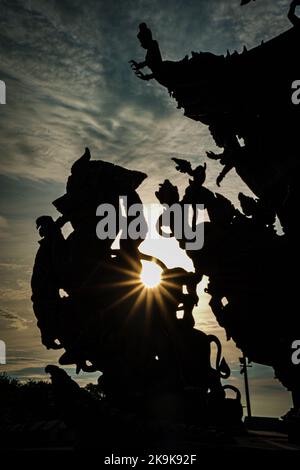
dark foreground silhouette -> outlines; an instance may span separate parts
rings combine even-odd
[[[272,450],[281,452],[283,447],[297,452],[297,446],[288,444],[282,433],[287,431],[284,424],[272,419],[269,426],[273,433],[265,433],[265,437],[254,432],[244,433],[230,433],[211,427],[209,430],[202,425],[187,425],[172,423],[167,420],[160,421],[143,419],[135,413],[127,412],[112,407],[97,385],[88,384],[85,388],[81,388],[61,369],[56,366],[47,366],[46,370],[51,375],[52,383],[30,381],[25,384],[0,373],[0,444],[1,458],[5,457],[5,451],[13,453],[14,462],[19,456],[23,463],[26,458],[31,459],[38,456],[57,459],[66,455],[69,459],[73,456],[87,458],[87,451],[93,451],[100,465],[109,457],[138,456],[149,462],[149,455],[164,450],[171,451],[177,455],[197,455],[198,462],[208,454],[211,460],[218,449],[218,456],[228,455],[228,451],[237,452],[241,450],[258,453]],[[234,415],[241,413],[238,396],[227,401],[228,421]],[[169,398],[164,403],[164,407],[174,404]],[[78,451],[74,455],[74,448]],[[256,429],[260,423],[256,423]]]
[[[61,365],[76,364],[77,371],[102,371],[98,386],[104,398],[99,409],[97,404],[94,412],[88,414],[87,423],[92,415],[102,419],[103,403],[111,410],[115,408],[125,415],[132,414],[134,419],[131,431],[141,437],[141,426],[145,431],[150,446],[157,441],[156,430],[152,436],[152,426],[156,429],[160,422],[166,422],[168,426],[178,424],[200,424],[204,429],[210,426],[220,429],[241,429],[242,408],[240,402],[240,393],[236,389],[236,399],[226,398],[226,390],[221,383],[221,378],[229,378],[230,370],[222,356],[221,345],[218,338],[195,329],[192,311],[198,300],[196,289],[199,280],[197,276],[180,268],[169,269],[160,261],[140,253],[138,248],[144,236],[134,241],[121,238],[119,250],[111,250],[112,240],[102,240],[97,237],[95,227],[101,217],[96,217],[96,208],[102,203],[110,203],[119,213],[119,196],[127,196],[129,203],[140,202],[136,189],[146,176],[102,161],[93,161],[87,148],[85,153],[73,166],[68,180],[66,194],[55,201],[54,205],[63,215],[55,222],[51,217],[41,216],[37,221],[41,239],[32,276],[33,305],[44,344],[49,349],[65,349],[59,360]],[[75,413],[76,403],[70,398],[77,388],[64,371],[55,366],[45,368],[51,375],[60,409],[69,416]],[[160,285],[148,290],[141,281],[141,260],[156,261],[162,270]],[[65,240],[60,227],[70,221],[74,230]],[[216,364],[211,364],[211,342],[217,345]],[[147,232],[146,222],[142,217],[142,234]],[[113,450],[117,439],[114,433],[110,444]],[[177,318],[179,309],[184,312],[182,318]],[[60,289],[68,296],[60,297]],[[132,442],[142,442],[136,437]],[[111,419],[110,414],[104,419]]]
[[[205,52],[192,52],[192,58],[185,57],[181,62],[162,61],[158,43],[152,39],[152,33],[145,23],[140,24],[138,37],[142,47],[147,50],[145,62],[141,63],[132,62],[132,67],[139,78],[146,80],[154,78],[167,88],[187,117],[207,125],[217,146],[224,150],[220,155],[207,151],[208,158],[219,160],[224,167],[217,180],[218,186],[230,170],[234,169],[255,195],[257,199],[239,195],[242,211],[238,211],[221,194],[214,194],[202,185],[205,168],[200,168],[200,178],[192,171],[189,162],[178,161],[178,170],[193,176],[181,203],[205,203],[211,221],[205,225],[205,243],[203,251],[187,253],[193,260],[197,276],[208,275],[210,279],[208,290],[212,297],[211,306],[219,322],[251,360],[273,366],[277,377],[293,394],[295,412],[299,414],[300,396],[299,368],[291,362],[291,345],[300,335],[300,322],[298,312],[298,279],[295,273],[299,265],[298,230],[298,209],[300,200],[299,181],[299,140],[298,127],[300,108],[292,99],[294,83],[298,73],[298,63],[297,59],[300,34],[299,19],[296,15],[296,7],[300,2],[296,0],[291,4],[288,16],[294,27],[262,45],[249,51],[245,47],[241,54],[236,53],[219,56]],[[169,182],[164,182],[159,199],[163,204],[166,193],[177,193]],[[284,235],[279,237],[274,230],[276,215],[281,224]],[[144,75],[140,70],[146,66],[152,71],[152,75]]]
[[[300,337],[298,306],[298,279],[295,273],[299,264],[297,210],[299,198],[298,127],[299,108],[292,102],[292,84],[297,75],[299,29],[293,1],[289,14],[294,27],[271,41],[250,51],[224,56],[196,52],[179,62],[163,61],[157,41],[145,23],[140,24],[138,37],[147,54],[143,63],[131,62],[138,77],[144,80],[154,79],[167,88],[187,117],[208,125],[216,144],[223,149],[221,156],[208,151],[208,157],[217,160],[224,166],[217,180],[218,185],[233,167],[257,198],[239,195],[241,210],[236,209],[229,200],[205,187],[206,164],[195,169],[187,161],[174,159],[178,170],[191,177],[181,202],[176,187],[167,179],[155,193],[161,203],[191,204],[194,208],[192,226],[197,227],[196,204],[205,204],[210,222],[204,222],[205,240],[202,250],[190,250],[184,238],[178,241],[193,261],[195,272],[191,273],[179,268],[169,269],[160,261],[140,253],[139,247],[147,232],[146,221],[141,213],[139,236],[134,239],[121,237],[119,250],[112,250],[112,244],[123,229],[117,224],[113,239],[99,239],[95,228],[104,215],[95,215],[99,204],[111,204],[117,216],[124,216],[129,224],[133,219],[128,207],[141,202],[136,190],[146,177],[145,173],[129,170],[100,160],[92,161],[89,149],[72,167],[65,194],[53,203],[61,215],[56,221],[45,215],[36,220],[41,237],[32,277],[33,306],[44,345],[50,349],[63,349],[59,362],[63,365],[75,364],[78,372],[101,371],[98,388],[100,397],[87,397],[62,369],[50,364],[45,370],[51,375],[56,404],[65,422],[77,431],[77,447],[99,447],[97,430],[101,430],[101,447],[106,451],[153,448],[176,449],[185,439],[187,430],[197,429],[197,442],[207,443],[243,432],[240,393],[235,388],[235,398],[226,398],[229,388],[220,381],[231,376],[218,339],[194,328],[193,309],[198,301],[196,287],[205,274],[209,279],[207,291],[211,296],[210,306],[220,325],[250,360],[272,366],[278,379],[293,394],[294,406],[285,420],[299,440],[299,410],[300,404],[299,367],[292,363],[292,343]],[[141,281],[142,264],[144,260],[157,262],[162,271],[160,285],[148,290]],[[61,230],[69,221],[74,231],[65,239]],[[277,216],[285,233],[280,237],[275,230]],[[211,361],[211,343],[217,346],[217,361]],[[119,196],[127,197],[127,206],[121,210]],[[169,230],[176,236],[171,217]],[[147,75],[141,71],[147,66],[151,73]]]
[[[210,305],[220,325],[226,329],[228,338],[232,338],[250,360],[274,367],[276,376],[293,395],[294,414],[299,417],[300,397],[300,367],[292,363],[292,344],[300,335],[300,318],[298,312],[298,278],[295,274],[299,265],[298,210],[300,200],[299,179],[299,140],[298,127],[300,108],[293,99],[294,82],[298,73],[297,53],[300,35],[300,21],[296,14],[296,7],[300,2],[293,0],[288,15],[294,27],[253,50],[219,56],[205,52],[194,52],[177,63],[162,60],[158,44],[152,37],[152,33],[145,23],[140,24],[138,38],[146,52],[145,63],[130,62],[137,76],[143,80],[154,79],[167,88],[187,117],[207,125],[217,146],[223,149],[220,155],[207,151],[208,158],[219,160],[224,167],[216,181],[219,186],[228,172],[234,169],[258,199],[239,195],[242,213],[234,208],[224,196],[213,193],[203,186],[206,167],[200,167],[193,171],[189,162],[175,160],[178,170],[192,177],[181,203],[205,204],[211,222],[205,223],[205,242],[203,250],[187,252],[193,261],[198,279],[205,274],[209,276]],[[177,202],[176,189],[166,180],[157,194],[161,203]],[[274,229],[276,216],[280,222],[284,235],[278,236]],[[144,75],[140,70],[147,66],[151,71],[151,75]],[[185,250],[185,242],[181,240],[181,245]]]
[[[300,107],[294,98],[295,82],[298,72],[297,52],[300,35],[300,20],[295,13],[300,1],[294,0],[287,15],[294,28],[249,51],[244,47],[243,52],[217,56],[208,52],[194,52],[177,63],[163,60],[158,43],[153,39],[151,31],[145,23],[140,23],[138,38],[146,53],[145,61],[140,63],[131,60],[131,65],[137,76],[144,81],[154,79],[166,88],[187,117],[207,125],[216,145],[222,149],[222,153],[207,152],[207,157],[221,162],[223,169],[217,179],[218,187],[233,168],[257,198],[239,194],[241,210],[237,210],[225,197],[204,187],[206,164],[193,170],[189,162],[174,159],[178,170],[192,177],[180,204],[204,204],[211,221],[204,223],[205,242],[202,250],[187,252],[193,262],[198,281],[204,274],[210,278],[207,291],[211,296],[210,305],[220,325],[225,328],[228,339],[233,338],[236,344],[251,361],[272,366],[278,379],[292,394],[294,406],[285,418],[297,420],[299,430],[300,408],[300,366],[292,362],[293,343],[300,337],[299,301],[297,269],[299,265],[298,210],[300,200],[299,179],[299,148],[298,127]],[[167,179],[156,194],[161,203],[179,203],[178,190]],[[279,236],[275,229],[276,216],[284,233]],[[148,67],[152,74],[143,74],[144,67]],[[178,240],[185,250],[187,241]],[[194,212],[193,223],[198,219]]]

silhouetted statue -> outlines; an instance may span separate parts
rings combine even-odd
[[[292,237],[278,236],[275,230],[276,212],[269,200],[257,199],[238,193],[242,212],[235,208],[230,201],[218,193],[214,193],[203,186],[205,179],[205,171],[202,166],[202,176],[197,183],[196,177],[190,180],[181,202],[177,187],[167,180],[160,187],[156,194],[161,203],[198,204],[203,203],[209,215],[209,222],[204,222],[204,247],[200,250],[186,250],[187,240],[180,238],[178,242],[192,260],[195,268],[195,279],[200,280],[205,274],[209,279],[207,291],[211,296],[210,306],[218,322],[226,331],[228,339],[232,338],[240,349],[253,361],[273,366],[277,377],[292,393],[294,404],[294,413],[298,414],[300,393],[299,378],[300,369],[291,362],[291,345],[300,330],[299,316],[294,312],[298,299],[294,276],[289,267],[291,259],[299,260],[298,253]],[[194,172],[190,163],[186,161],[174,159],[178,171],[192,175]],[[289,290],[289,300],[283,293],[279,273],[284,273],[288,280]],[[175,236],[173,221],[171,217],[170,222],[171,235]],[[284,322],[281,315],[282,310],[286,312]]]
[[[229,199],[205,187],[207,163],[193,168],[190,162],[173,157],[177,170],[188,175],[189,179],[183,198],[171,181],[165,180],[154,193],[167,212],[173,204],[190,205],[193,210],[191,228],[204,227],[204,247],[198,250],[188,249],[188,239],[178,235],[175,225],[175,214],[170,214],[169,230],[193,262],[195,273],[177,267],[170,269],[159,260],[141,253],[139,248],[147,233],[147,224],[142,212],[139,221],[140,230],[137,237],[126,236],[122,216],[128,224],[135,221],[129,207],[141,203],[137,190],[146,177],[145,173],[129,170],[105,161],[92,161],[89,149],[73,164],[64,195],[52,202],[61,215],[55,222],[50,216],[38,217],[37,225],[41,238],[32,275],[32,301],[43,343],[49,349],[65,349],[59,360],[61,365],[74,364],[77,370],[102,372],[98,385],[104,400],[90,402],[65,372],[55,366],[47,366],[62,411],[70,395],[67,419],[72,423],[73,410],[80,413],[80,426],[97,430],[97,420],[109,428],[105,445],[113,449],[114,431],[110,423],[114,408],[122,415],[114,418],[113,423],[126,423],[121,429],[134,439],[155,442],[157,431],[162,422],[167,423],[164,437],[168,435],[168,426],[181,423],[226,428],[232,423],[239,424],[242,416],[239,392],[231,387],[236,393],[236,399],[226,398],[226,389],[220,380],[230,377],[230,370],[222,354],[221,342],[217,338],[195,328],[193,309],[198,304],[197,285],[205,275],[209,280],[207,290],[214,315],[227,334],[251,361],[272,366],[278,379],[292,393],[294,404],[293,417],[299,413],[300,395],[299,368],[291,362],[291,346],[300,330],[298,310],[298,280],[291,268],[299,265],[298,208],[300,200],[299,175],[298,109],[291,100],[291,78],[297,70],[299,31],[295,9],[299,2],[293,1],[288,15],[295,27],[253,50],[221,56],[196,51],[179,62],[164,61],[157,42],[145,23],[140,23],[138,37],[146,53],[144,62],[130,62],[138,77],[144,80],[154,79],[167,88],[187,117],[207,125],[218,147],[223,149],[220,155],[208,151],[208,157],[219,161],[224,167],[217,180],[218,186],[229,171],[234,168],[256,197],[239,194],[240,209],[235,208]],[[155,262],[161,269],[161,283],[149,290],[141,283],[142,260]],[[112,236],[100,238],[96,227],[107,219],[98,209],[101,205],[112,208],[116,221]],[[210,219],[198,222],[198,204],[203,204]],[[74,231],[65,240],[61,229],[69,221]],[[276,216],[281,221],[284,234],[280,237],[275,230]],[[217,346],[217,361],[212,365],[211,343]],[[160,233],[164,230],[163,215],[157,221]],[[111,245],[119,239],[119,248],[113,250]],[[147,66],[152,73],[145,75],[141,70]],[[123,416],[134,416],[130,425]],[[116,441],[121,445],[121,433]],[[155,421],[154,432],[149,431]]]
[[[147,50],[144,62],[139,62],[139,63],[133,60],[130,61],[131,66],[138,78],[147,81],[153,79],[157,80],[162,85],[170,89],[170,86],[173,80],[178,81],[180,75],[183,70],[183,66],[187,60],[187,56],[181,61],[176,62],[163,60],[161,54],[158,42],[152,38],[152,33],[145,23],[141,23],[139,26],[139,32],[137,36],[142,47]],[[146,67],[148,67],[152,73],[146,75],[140,70]]]
[[[218,186],[228,172],[234,169],[257,198],[239,195],[242,212],[236,209],[228,199],[205,188],[203,179],[196,183],[190,162],[175,160],[178,170],[192,177],[180,202],[177,188],[167,179],[156,194],[161,203],[204,204],[209,216],[209,222],[204,222],[205,238],[204,247],[198,251],[186,251],[194,263],[196,278],[201,279],[204,274],[209,277],[208,292],[211,296],[210,305],[220,325],[252,361],[273,366],[276,376],[292,394],[294,403],[293,417],[298,415],[300,396],[299,366],[294,365],[291,360],[291,345],[300,335],[300,322],[298,314],[298,287],[293,268],[299,266],[298,215],[300,196],[298,176],[300,172],[298,128],[300,107],[294,97],[298,69],[299,25],[296,9],[300,2],[294,0],[287,15],[294,27],[265,43],[249,51],[244,47],[242,53],[235,52],[224,56],[193,52],[191,57],[166,69],[163,84],[184,111],[186,117],[207,125],[216,145],[222,149],[222,153],[207,152],[208,157],[219,161],[224,167],[217,179]],[[284,235],[277,235],[275,229],[276,216],[280,222]],[[188,240],[178,239],[180,246],[185,249]],[[284,273],[286,290],[282,286],[280,273]],[[175,235],[172,216],[170,222],[171,234]],[[259,70],[259,74],[254,74],[253,70]]]
[[[191,165],[188,161],[175,158],[171,159],[177,164],[176,168],[179,172],[187,174],[192,177],[194,181],[197,185],[201,186],[204,184],[206,177],[206,162],[203,167],[201,165],[197,167],[197,168],[193,170]]]
[[[117,274],[116,269],[131,269],[132,259],[136,259],[138,247],[144,238],[133,240],[124,238],[119,242],[122,248],[120,256],[114,257],[111,249],[112,239],[99,239],[96,233],[96,226],[101,218],[96,216],[97,207],[104,203],[113,205],[118,215],[121,210],[119,197],[126,196],[128,205],[141,202],[135,188],[147,177],[143,173],[130,171],[109,163],[100,161],[90,161],[90,154],[87,148],[85,153],[72,167],[71,174],[68,180],[66,194],[53,202],[62,215],[55,223],[50,217],[41,217],[36,221],[42,238],[36,260],[32,280],[33,301],[34,309],[42,335],[42,342],[49,348],[57,348],[63,346],[67,351],[61,358],[62,364],[77,362],[78,368],[85,368],[84,354],[90,355],[89,348],[90,340],[88,331],[94,323],[95,309],[103,312],[99,317],[107,327],[115,320],[104,312],[111,303],[109,282],[117,282],[121,274]],[[65,241],[60,228],[68,221],[72,223],[73,231]],[[141,265],[137,258],[135,275],[138,276]],[[59,289],[64,289],[68,297],[60,298]],[[140,233],[146,234],[147,229],[145,219]],[[116,226],[116,237],[122,228]],[[98,332],[97,328],[93,331],[96,340]],[[133,218],[127,214],[128,223]],[[120,295],[125,288],[120,286]],[[82,315],[83,304],[86,314]],[[118,225],[119,217],[115,217]]]
[[[256,196],[265,200],[275,209],[285,231],[289,230],[291,222],[286,214],[293,211],[294,204],[289,196],[291,191],[295,193],[294,198],[300,199],[299,192],[294,183],[294,169],[298,164],[298,134],[297,125],[300,107],[295,105],[292,100],[292,84],[298,74],[297,61],[300,28],[296,26],[277,37],[249,51],[244,47],[243,52],[219,56],[206,52],[192,52],[191,57],[178,62],[160,61],[161,65],[152,76],[168,89],[171,96],[176,99],[179,108],[183,108],[185,116],[207,125],[215,142],[224,151],[218,156],[210,151],[207,156],[219,160],[224,167],[217,180],[218,186],[229,171],[235,169],[237,173]],[[298,24],[295,9],[299,2],[292,2],[289,17],[294,25]],[[253,70],[260,70],[260,74],[253,74]]]
[[[141,216],[141,235],[135,239],[125,237],[120,239],[119,249],[112,250],[112,244],[125,228],[118,223],[121,214],[120,197],[127,197],[125,216],[128,223],[132,220],[130,205],[141,202],[136,190],[146,177],[144,173],[133,171],[102,161],[91,161],[91,151],[87,150],[72,166],[65,194],[52,203],[62,215],[55,221],[49,216],[38,217],[37,224],[41,238],[32,276],[32,301],[44,345],[49,349],[65,349],[58,362],[62,365],[75,364],[77,373],[81,370],[85,372],[97,371],[102,372],[99,386],[108,406],[118,408],[121,413],[133,413],[135,417],[132,432],[138,432],[140,420],[146,415],[150,421],[166,419],[169,423],[174,422],[211,424],[225,426],[227,401],[220,379],[229,377],[230,370],[222,356],[221,342],[215,337],[194,329],[193,309],[198,303],[197,287],[199,275],[180,268],[169,269],[158,259],[141,253],[138,248],[147,232],[146,220]],[[80,428],[99,419],[107,423],[111,416],[100,405],[91,403],[64,371],[55,366],[48,365],[45,371],[51,374],[58,407],[67,422]],[[96,227],[103,220],[103,212],[98,216],[98,206],[107,203],[115,210],[117,226],[112,238],[98,238]],[[141,282],[142,260],[155,262],[161,269],[161,281],[157,287],[149,290]],[[194,169],[185,161],[175,159],[179,169],[192,177],[191,186],[204,185],[206,174],[206,165]],[[166,182],[160,193],[161,199],[168,202],[179,201],[179,194],[172,184]],[[69,221],[74,231],[65,239],[60,229]],[[179,404],[166,412],[164,401],[170,396]],[[215,365],[211,365],[211,343],[216,343],[218,351]],[[80,416],[78,425],[73,418],[74,414]],[[94,419],[86,417],[87,412],[93,415]],[[65,296],[61,297],[61,289],[65,290]]]
[[[210,151],[206,152],[208,158],[215,160],[219,160],[222,165],[224,165],[223,169],[217,178],[216,183],[220,187],[221,183],[225,177],[231,170],[237,166],[239,162],[239,158],[242,158],[242,154],[243,150],[240,145],[236,136],[229,135],[230,133],[222,135],[222,139],[219,132],[218,136],[215,132],[217,128],[216,125],[210,129],[213,136],[217,145],[224,148],[223,152],[220,155]]]
[[[141,23],[139,26],[139,32],[137,36],[140,41],[142,47],[147,50],[145,61],[138,63],[133,60],[130,61],[132,67],[138,77],[144,80],[149,80],[154,78],[158,79],[161,73],[162,63],[163,63],[159,47],[157,41],[153,40],[151,30],[147,27],[146,23]],[[152,74],[144,75],[141,71],[144,67],[148,67],[152,72]]]

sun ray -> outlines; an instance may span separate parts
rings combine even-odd
[[[132,289],[127,293],[118,299],[107,308],[107,310],[110,310],[121,304],[123,302],[133,296],[138,292],[143,289],[143,286],[140,282],[136,287]]]

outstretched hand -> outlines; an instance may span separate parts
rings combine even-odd
[[[151,77],[148,75],[146,75],[142,72],[138,70],[135,73],[137,77],[141,79],[141,80],[145,80],[146,81],[150,79]]]
[[[130,60],[129,63],[132,69],[132,70],[137,71],[138,69],[138,65],[139,65],[136,61],[132,60]]]

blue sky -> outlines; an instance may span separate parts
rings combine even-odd
[[[71,0],[0,0],[0,79],[7,83],[7,104],[0,107],[1,150],[0,161],[0,339],[6,340],[8,351],[8,365],[0,368],[20,377],[46,378],[42,370],[47,363],[56,361],[57,353],[47,351],[41,346],[30,302],[30,276],[38,239],[35,229],[35,218],[42,214],[57,215],[50,203],[62,193],[71,163],[89,146],[93,156],[146,172],[149,176],[139,190],[144,202],[156,202],[154,193],[159,183],[167,176],[183,190],[188,180],[176,172],[170,160],[172,156],[189,159],[195,164],[203,163],[206,150],[216,150],[206,126],[185,119],[166,91],[156,83],[138,81],[128,66],[129,59],[142,60],[144,53],[136,38],[138,25],[142,20],[148,23],[160,45],[163,58],[177,61],[193,50],[210,51],[219,54],[255,46],[287,29],[289,25],[286,15],[290,2],[282,0],[259,0],[241,8],[238,0],[87,0],[83,1]],[[272,370],[256,365],[250,371],[254,414],[281,415],[290,405],[289,396],[272,378]],[[223,332],[215,323],[208,307],[208,297],[201,293],[200,305],[196,312],[197,324],[206,331],[217,333],[224,342],[225,352],[233,370],[232,382],[242,386],[238,363],[239,353],[232,343],[226,343]],[[224,181],[221,192],[236,203],[238,191],[248,191],[233,171]],[[216,191],[215,180],[220,169],[217,163],[208,161],[207,187]],[[78,380],[84,383],[91,378],[81,375]]]

